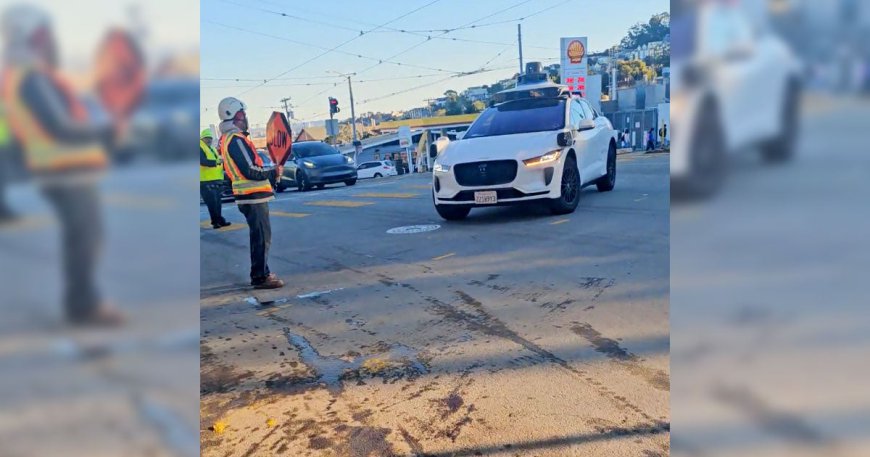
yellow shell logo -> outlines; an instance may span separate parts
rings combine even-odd
[[[581,63],[582,60],[585,55],[585,48],[583,44],[580,40],[573,40],[568,45],[566,53],[570,63],[575,64]]]

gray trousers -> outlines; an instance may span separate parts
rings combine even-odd
[[[103,230],[98,190],[94,184],[43,188],[43,193],[51,204],[60,223],[63,251],[64,295],[63,302],[67,319],[73,322],[87,321],[99,308],[101,300],[96,283],[96,272],[98,257],[103,238]]]

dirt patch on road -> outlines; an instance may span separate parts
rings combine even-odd
[[[576,323],[570,328],[574,333],[582,337],[592,344],[596,351],[619,363],[631,373],[642,378],[650,385],[659,390],[666,391],[670,390],[669,376],[666,372],[646,367],[641,364],[640,358],[620,346],[618,341],[605,337],[588,323]]]

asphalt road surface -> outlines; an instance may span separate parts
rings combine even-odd
[[[672,206],[671,259],[672,363],[674,379],[672,408],[674,456],[758,457],[801,456],[870,456],[870,391],[867,387],[870,347],[870,314],[867,305],[867,273],[870,269],[867,198],[870,194],[866,132],[870,111],[870,100],[817,94],[805,99],[797,153],[793,161],[775,167],[761,163],[758,152],[751,149],[734,158],[724,191],[709,201]]]
[[[405,175],[304,193],[284,192],[271,204],[273,235],[269,267],[288,283],[279,291],[252,291],[248,286],[248,231],[234,203],[224,204],[224,213],[235,225],[218,231],[210,228],[205,208],[201,208],[201,443],[204,456],[291,455],[295,456],[480,455],[565,456],[588,455],[663,456],[669,454],[669,191],[667,154],[629,155],[619,157],[617,185],[612,193],[598,193],[594,186],[583,190],[579,209],[569,216],[554,216],[535,206],[474,210],[465,222],[443,222],[432,208],[428,175]],[[419,225],[438,226],[419,233],[389,233],[390,229]]]

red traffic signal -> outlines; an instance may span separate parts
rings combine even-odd
[[[331,114],[336,114],[336,113],[340,112],[340,110],[338,106],[338,100],[332,97],[329,97],[330,113]]]

